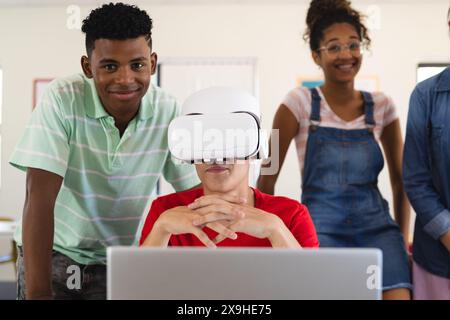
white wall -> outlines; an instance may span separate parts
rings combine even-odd
[[[297,77],[319,76],[320,72],[311,61],[308,45],[301,39],[308,1],[299,1],[299,5],[291,1],[281,3],[266,1],[261,6],[254,1],[243,4],[226,4],[222,1],[215,5],[200,4],[192,5],[163,5],[157,0],[157,4],[140,6],[146,9],[154,20],[153,44],[160,57],[257,57],[264,127],[269,128],[275,111],[283,96],[295,85]],[[0,7],[0,66],[4,72],[4,89],[2,136],[2,180],[0,192],[0,215],[20,218],[24,196],[24,174],[9,166],[7,162],[29,118],[32,102],[32,82],[34,78],[60,77],[80,71],[79,60],[84,51],[84,38],[80,30],[67,30],[66,25],[66,7],[28,8]],[[355,7],[364,11],[371,4],[378,4],[381,9],[381,30],[372,31],[372,53],[367,56],[360,75],[379,75],[381,89],[392,96],[397,105],[403,129],[405,125],[409,95],[415,84],[415,72],[417,63],[427,61],[448,61],[450,46],[446,18],[449,0],[417,1],[386,1],[353,0]],[[277,186],[277,193],[299,199],[300,193],[300,176],[294,148],[292,144]],[[390,201],[391,193],[385,169],[381,178],[381,190]],[[82,18],[90,12],[91,7],[81,7]]]

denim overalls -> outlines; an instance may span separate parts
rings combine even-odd
[[[311,89],[312,103],[309,132],[305,157],[302,188],[302,203],[308,207],[316,228],[321,247],[356,247],[379,248],[383,253],[383,290],[398,288],[411,288],[410,272],[402,235],[398,226],[390,216],[387,201],[381,196],[377,184],[378,176],[384,165],[384,159],[380,148],[372,132],[375,124],[374,117],[374,105],[371,95],[363,91],[366,129],[348,130],[324,127],[320,127],[320,105],[321,99],[316,89]]]

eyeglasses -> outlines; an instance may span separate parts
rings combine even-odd
[[[356,57],[362,56],[363,52],[363,48],[360,41],[355,41],[349,43],[345,45],[338,43],[332,43],[326,46],[317,49],[317,51],[325,51],[329,56],[333,57],[337,56],[344,50],[348,49],[351,54]]]

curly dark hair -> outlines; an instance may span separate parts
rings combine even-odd
[[[317,51],[319,47],[320,42],[323,38],[324,34],[324,30],[333,24],[338,23],[350,23],[355,29],[367,49],[370,46],[371,40],[368,34],[368,30],[362,21],[363,21],[364,16],[351,7],[351,2],[346,0],[312,0],[308,10],[306,19],[307,29],[304,35],[305,41],[309,41],[309,44],[312,51]]]
[[[87,35],[85,40],[87,55],[91,54],[94,47],[95,40],[100,39],[107,39],[118,40],[133,39],[144,35],[151,49],[152,43],[151,35],[152,25],[152,20],[146,12],[133,5],[129,5],[121,3],[109,3],[102,6],[91,11],[88,17],[83,20],[82,31]]]

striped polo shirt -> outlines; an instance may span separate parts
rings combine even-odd
[[[144,214],[148,212],[157,181],[161,175],[178,191],[188,189],[200,183],[193,165],[174,163],[168,150],[167,139],[167,130],[169,122],[180,114],[180,109],[175,99],[158,88],[152,85],[143,98],[137,115],[128,125],[122,137],[114,124],[114,118],[107,113],[101,103],[92,80],[80,74],[56,80],[51,83],[35,109],[21,139],[15,149],[10,160],[12,165],[24,171],[29,167],[41,169],[57,174],[64,179],[56,201],[54,212],[54,250],[66,255],[79,263],[86,264],[106,263],[106,246],[136,244],[138,229]],[[20,226],[14,236],[18,244],[23,244]]]

